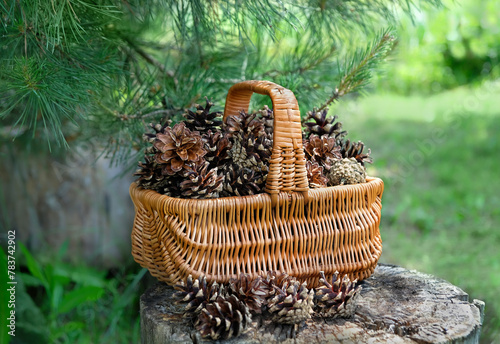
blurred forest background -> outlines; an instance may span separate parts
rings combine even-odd
[[[248,18],[260,18],[261,28],[253,28],[228,10],[224,28],[238,26],[238,30],[215,33],[206,29],[212,22],[196,22],[194,26],[175,19],[186,13],[207,10],[196,2],[169,2],[170,22],[157,14],[156,1],[146,1],[149,11],[144,13],[142,2],[124,1],[121,12],[80,1],[53,1],[54,11],[38,12],[40,1],[32,1],[32,13],[18,12],[8,1],[0,0],[3,27],[1,48],[0,101],[0,241],[5,250],[8,230],[16,230],[17,252],[17,329],[14,343],[139,343],[138,297],[154,280],[130,256],[130,235],[134,212],[128,193],[134,170],[143,153],[140,133],[148,130],[146,124],[167,117],[178,119],[185,109],[209,96],[219,110],[223,109],[225,93],[232,83],[244,79],[267,79],[294,90],[303,113],[326,102],[343,77],[368,61],[378,72],[365,71],[357,76],[349,94],[330,105],[330,113],[338,115],[352,139],[364,141],[375,159],[367,173],[385,180],[381,229],[384,251],[380,262],[396,264],[437,276],[463,288],[472,297],[486,301],[486,314],[481,343],[500,343],[500,230],[500,192],[498,182],[500,139],[500,2],[493,0],[444,1],[444,7],[423,4],[410,15],[398,9],[394,16],[376,13],[360,20],[357,16],[336,18],[316,18],[318,26],[304,36],[299,28],[300,17],[287,16],[288,28],[268,29],[281,12],[270,14],[248,5]],[[358,47],[346,40],[349,23],[361,27],[369,20],[368,34],[358,33],[365,46]],[[60,49],[60,42],[49,39],[58,35],[75,41],[86,40],[93,49]],[[85,26],[76,14],[69,23],[62,17],[64,11],[90,15],[103,26]],[[53,36],[44,37],[35,33],[43,15],[51,17]],[[68,64],[62,69],[46,56],[33,54],[31,50],[50,52]],[[118,57],[127,73],[118,74],[113,59]],[[267,103],[265,98],[253,97],[255,109]],[[0,299],[0,314],[6,314],[6,301]],[[78,37],[78,29],[86,30],[90,36]],[[109,85],[118,82],[122,86],[110,92]],[[88,90],[97,90],[106,96],[98,97]],[[0,250],[2,267],[7,256]],[[25,16],[37,18],[28,25]],[[383,29],[394,22],[394,31]],[[10,339],[2,331],[0,341]],[[371,52],[381,60],[370,60]],[[379,64],[388,53],[387,63]]]

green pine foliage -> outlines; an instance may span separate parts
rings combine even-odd
[[[358,91],[368,83],[375,68],[383,61],[394,45],[394,36],[390,28],[380,31],[380,23],[394,23],[397,11],[411,13],[418,6],[425,4],[440,6],[440,0],[423,0],[415,4],[409,0],[385,1],[313,1],[285,2],[266,0],[220,1],[184,0],[150,0],[146,1],[90,0],[14,1],[0,0],[2,24],[0,29],[3,45],[0,51],[0,141],[26,145],[46,141],[50,148],[92,141],[96,146],[115,157],[117,162],[136,161],[142,147],[141,136],[148,123],[179,119],[184,110],[208,96],[221,110],[228,88],[235,82],[251,79],[268,79],[294,91],[304,112],[322,104],[327,105],[348,93]]]

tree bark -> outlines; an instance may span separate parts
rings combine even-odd
[[[236,338],[217,343],[296,343],[359,343],[363,344],[388,343],[413,343],[470,344],[479,342],[480,331],[483,320],[484,302],[478,300],[468,301],[468,294],[448,282],[423,273],[389,265],[379,265],[372,276],[363,282],[356,312],[352,319],[330,319],[315,317],[300,325],[279,325],[254,318],[254,325],[244,334]],[[203,339],[193,326],[190,320],[182,317],[184,304],[176,304],[173,294],[174,290],[165,284],[157,283],[142,295],[140,304],[141,312],[141,335],[143,344],[186,343],[210,343],[209,339]]]

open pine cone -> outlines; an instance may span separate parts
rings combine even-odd
[[[251,325],[251,315],[247,306],[234,295],[226,297],[219,295],[215,300],[207,304],[201,311],[195,324],[196,327],[203,337],[208,337],[214,340],[227,339],[237,336],[245,331]]]
[[[203,161],[191,166],[192,165],[186,166],[186,170],[185,175],[186,179],[180,183],[180,190],[182,197],[195,199],[200,198],[217,198],[222,190],[224,178],[223,174],[219,175],[217,173],[218,169],[216,167],[209,169],[209,162]]]
[[[272,137],[273,133],[274,123],[274,116],[272,108],[271,110],[267,105],[262,109],[257,112],[260,114],[260,119],[264,126],[265,133]]]
[[[161,173],[161,169],[158,163],[154,159],[153,157],[145,155],[145,162],[139,162],[139,167],[134,174],[134,176],[138,176],[137,182],[142,188],[154,190],[158,192],[162,192],[167,182],[166,176]]]
[[[267,287],[263,284],[262,277],[259,276],[253,279],[250,275],[245,274],[241,274],[238,279],[232,279],[230,282],[230,290],[243,302],[247,305],[251,312],[258,314],[262,313],[262,306],[268,293]]]
[[[186,127],[192,131],[197,131],[203,134],[211,130],[215,133],[222,124],[222,119],[221,121],[222,113],[220,112],[210,112],[211,108],[214,104],[206,98],[206,103],[205,107],[195,103],[196,111],[187,110],[183,115],[186,123]]]
[[[341,152],[342,158],[355,158],[363,167],[365,163],[371,163],[374,161],[370,156],[371,152],[369,148],[367,153],[363,153],[364,149],[364,143],[360,141],[356,142],[352,142],[349,140],[347,140],[341,144]]]
[[[189,275],[184,283],[182,280],[180,284],[175,285],[175,289],[179,291],[175,292],[175,296],[181,299],[180,302],[187,302],[185,309],[186,315],[190,316],[199,313],[208,303],[216,300],[219,295],[224,293],[224,287],[215,283],[207,286],[206,276],[201,276],[193,281],[193,277]]]
[[[325,135],[330,138],[340,139],[348,133],[342,129],[342,122],[334,122],[339,117],[335,116],[331,117],[327,117],[328,112],[328,108],[321,111],[315,110],[308,112],[303,126],[305,126],[304,132],[307,139],[313,134],[321,137]],[[311,119],[313,121],[306,122]]]
[[[239,133],[243,135],[253,134],[253,136],[257,137],[264,133],[265,133],[265,129],[264,122],[257,117],[257,113],[251,113],[251,114],[241,111],[237,114],[228,116],[225,123],[223,127],[226,133],[230,136],[234,134]]]
[[[345,276],[341,279],[338,272],[333,275],[331,283],[327,281],[323,271],[320,271],[321,276],[320,281],[324,285],[316,289],[315,298],[317,307],[320,313],[325,316],[335,318],[339,317],[346,318],[352,317],[355,311],[357,298],[361,290],[361,286],[357,286],[355,281],[351,282],[349,278]]]
[[[322,167],[316,162],[312,162],[308,160],[306,162],[307,178],[308,176],[309,186],[311,188],[317,188],[326,187],[328,183],[328,179],[323,173],[323,167]]]
[[[268,302],[268,311],[273,315],[272,318],[274,322],[289,324],[296,324],[308,319],[311,318],[311,313],[313,313],[314,299],[314,290],[308,290],[304,281],[301,285],[299,281],[293,279],[289,282],[285,282],[281,288],[275,287],[275,295]]]
[[[320,137],[316,135],[311,135],[309,139],[304,141],[304,149],[307,159],[313,162],[317,162],[321,166],[327,171],[329,171],[334,161],[341,158],[341,147],[337,145],[336,139],[325,137],[327,136]]]
[[[187,129],[184,122],[180,122],[172,128],[166,127],[163,133],[156,134],[156,138],[153,145],[158,151],[155,156],[156,162],[162,165],[162,173],[172,175],[180,172],[184,170],[186,165],[198,162],[206,153],[203,147],[204,143],[201,136],[198,132]]]
[[[228,164],[224,169],[224,186],[221,195],[225,197],[234,196],[242,196],[258,194],[262,192],[265,183],[265,179],[263,174],[254,170],[236,165],[237,164]]]
[[[229,152],[231,148],[231,143],[226,135],[218,131],[214,132],[210,130],[201,136],[205,142],[205,148],[207,153],[204,157],[206,161],[210,162],[210,167],[217,167],[220,169],[230,161]]]

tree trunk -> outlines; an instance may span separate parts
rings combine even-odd
[[[410,271],[397,266],[379,265],[372,276],[363,282],[355,316],[351,319],[326,319],[314,317],[300,326],[274,324],[254,318],[254,326],[244,334],[234,339],[217,342],[221,343],[328,343],[409,343],[422,343],[459,344],[478,343],[483,319],[484,302],[477,300],[469,303],[467,294],[459,288],[443,280],[415,271]],[[176,304],[172,288],[162,283],[158,283],[145,292],[141,298],[141,332],[143,344],[186,343],[207,343],[211,340],[201,338],[200,334],[194,329],[190,320],[182,317],[183,305]]]

